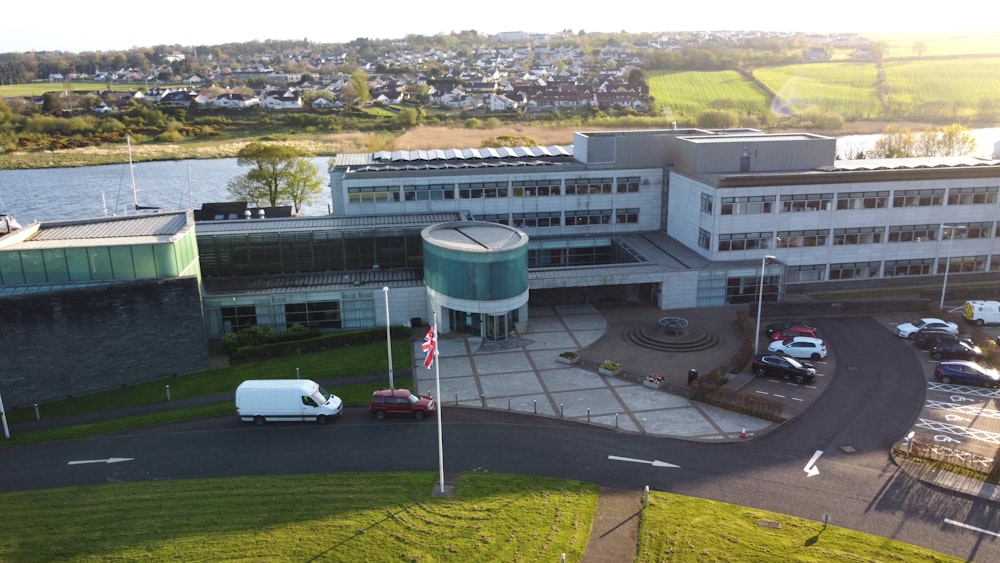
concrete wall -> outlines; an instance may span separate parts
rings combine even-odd
[[[101,287],[24,295],[0,299],[0,348],[4,357],[0,367],[0,385],[5,406],[10,408],[202,370],[208,368],[208,354],[201,302],[197,279],[190,277],[165,280],[141,280]]]

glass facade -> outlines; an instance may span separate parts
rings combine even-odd
[[[200,277],[196,236],[193,230],[171,244],[146,244],[0,251],[0,285],[42,284],[108,280],[154,279],[193,275]]]
[[[463,252],[430,244],[426,244],[424,251],[424,272],[425,282],[428,286],[441,293],[452,297],[473,301],[491,301],[513,298],[526,292],[528,287],[527,245],[523,245],[510,251],[498,252]]]
[[[207,277],[249,276],[280,273],[367,270],[377,265],[382,269],[417,268],[423,263],[420,229],[387,228],[348,232],[329,230],[306,232],[279,232],[227,234],[203,236],[198,240],[203,274]]]

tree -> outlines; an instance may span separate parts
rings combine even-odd
[[[417,124],[418,114],[416,110],[412,108],[404,108],[395,116],[395,120],[398,125],[403,128],[407,128],[415,126]]]
[[[368,86],[368,79],[366,73],[360,69],[355,69],[352,73],[347,84],[352,88],[356,97],[356,102],[359,107],[363,107],[370,100],[371,96]],[[350,103],[354,103],[353,99]]]
[[[285,187],[294,207],[296,216],[300,212],[302,204],[312,204],[317,196],[322,193],[323,180],[317,168],[312,162],[300,157],[292,162],[285,180]]]
[[[297,213],[303,203],[309,203],[316,194],[320,193],[322,182],[315,166],[305,159],[302,151],[289,145],[254,142],[243,147],[237,154],[237,165],[253,167],[246,173],[235,177],[227,183],[227,192],[238,200],[251,202],[259,206],[262,201],[273,207],[286,203],[293,203]]]
[[[916,41],[912,47],[912,51],[919,57],[925,53],[927,49],[927,45],[922,41]]]
[[[884,130],[882,135],[875,143],[872,149],[868,154],[869,158],[900,158],[911,157],[916,154],[916,141],[912,131],[906,128],[901,129],[894,125],[890,125]]]

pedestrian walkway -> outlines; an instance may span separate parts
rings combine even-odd
[[[630,432],[703,441],[739,440],[742,432],[757,434],[770,430],[776,423],[689,400],[686,396],[687,374],[692,368],[704,372],[717,368],[739,345],[743,338],[737,329],[735,308],[721,308],[672,311],[668,315],[686,318],[690,324],[716,334],[720,341],[710,349],[690,353],[658,351],[635,344],[624,338],[626,329],[641,327],[658,329],[657,320],[668,314],[646,303],[604,309],[586,304],[531,308],[528,322],[518,327],[518,335],[505,343],[491,343],[458,332],[439,336],[438,365],[425,370],[419,338],[414,341],[414,385],[420,393],[435,393],[438,372],[440,376],[440,401],[444,408],[451,406],[477,407],[568,419]],[[594,366],[605,360],[613,360],[634,377],[606,377],[581,365]],[[658,374],[676,393],[646,387],[637,374]],[[577,352],[583,363],[569,366],[557,361],[560,354],[567,351]]]

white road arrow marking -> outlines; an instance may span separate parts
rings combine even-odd
[[[132,458],[108,458],[106,459],[84,460],[69,461],[67,465],[95,464],[102,463],[108,464],[135,460]]]
[[[808,477],[814,476],[819,474],[819,471],[815,464],[823,453],[824,452],[818,449],[812,456],[806,465],[805,464],[804,470]]]
[[[945,518],[944,521],[945,523],[960,527],[974,531],[995,536],[1000,537],[1000,533],[995,532],[988,530],[983,529],[950,519]]]
[[[652,461],[646,460],[622,457],[611,455],[607,458],[611,460],[624,461],[638,463],[649,464],[655,467],[675,468],[679,468],[680,466],[657,460]]]
[[[951,422],[958,421],[964,421],[968,422],[972,420],[956,415],[950,415],[950,414],[945,417],[947,421]]]

